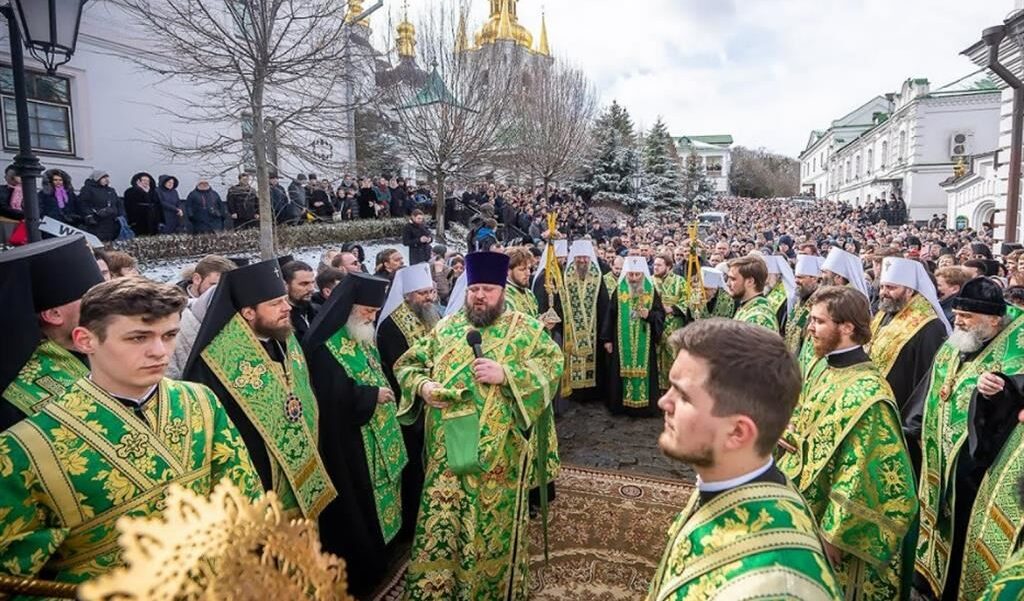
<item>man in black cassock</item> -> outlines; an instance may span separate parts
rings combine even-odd
[[[241,435],[265,489],[276,491],[288,516],[315,520],[336,495],[318,451],[318,424],[316,402],[309,380],[309,371],[300,345],[293,332],[290,318],[291,308],[278,260],[268,260],[229,271],[222,276],[201,326],[181,379],[205,384],[214,391]]]
[[[653,416],[657,410],[658,392],[658,366],[656,344],[661,337],[665,321],[665,315],[660,296],[654,286],[647,263],[643,257],[629,256],[625,260],[619,289],[614,292],[599,340],[609,356],[609,383],[606,401],[612,413],[639,416]],[[638,367],[644,374],[640,376],[629,376],[619,355],[623,352],[623,343],[633,338],[620,321],[620,311],[630,311],[630,326],[646,325],[647,339],[647,365]],[[626,283],[624,296],[622,283]]]
[[[436,289],[428,263],[419,263],[400,269],[397,273],[379,318],[376,338],[384,373],[396,397],[400,399],[401,391],[393,370],[394,363],[417,341],[428,335],[440,318]],[[424,440],[423,411],[414,423],[401,426],[409,461],[403,473],[402,488],[403,525],[399,538],[411,538],[415,530],[415,522],[423,488],[424,472],[423,448]]]
[[[78,326],[80,298],[93,286],[104,281],[95,259],[82,236],[49,239],[27,245],[0,254],[0,308],[0,330],[3,334],[3,351],[0,355],[0,431],[5,430],[38,410],[51,399],[61,396],[78,379],[89,371],[86,357],[76,351],[71,339],[71,332]]]
[[[322,430],[320,449],[329,473],[339,491],[339,497],[326,508],[320,519],[320,532],[324,549],[345,559],[351,591],[358,597],[369,596],[385,579],[394,554],[393,542],[402,526],[402,472],[407,462],[407,455],[396,414],[395,396],[385,375],[375,341],[375,320],[385,298],[389,282],[382,278],[360,274],[350,274],[338,285],[314,322],[303,343],[318,401]]]

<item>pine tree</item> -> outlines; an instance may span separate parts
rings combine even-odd
[[[681,177],[676,146],[663,120],[659,117],[646,136],[643,148],[644,180],[642,196],[653,210],[669,210],[679,208],[682,204],[680,195],[681,189]]]
[[[706,170],[700,158],[692,149],[687,157],[682,184],[682,200],[686,209],[692,216],[709,208],[716,194],[712,183],[707,175]]]
[[[595,122],[593,129],[592,152],[585,162],[577,189],[591,197],[599,195],[616,200],[628,206],[632,206],[636,192],[632,188],[632,176],[636,171],[638,160],[633,122],[625,108],[614,101]]]

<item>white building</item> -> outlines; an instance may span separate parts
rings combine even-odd
[[[730,135],[709,135],[697,136],[691,135],[676,138],[678,153],[684,164],[688,155],[692,152],[697,154],[716,192],[729,194],[729,179],[731,168],[731,148],[734,138]]]
[[[994,238],[1001,241],[1007,238],[1005,230],[1010,159],[1012,125],[1013,91],[1002,79],[993,75],[992,79],[1000,91],[1000,111],[996,121],[998,141],[989,148],[978,148],[977,151],[993,151],[988,153],[972,155],[967,162],[967,172],[959,178],[952,178],[946,182],[948,226],[954,227],[958,217],[973,229],[984,223],[995,223]],[[1004,21],[1007,35],[1000,45],[998,56],[999,62],[1011,71],[1018,79],[1024,79],[1024,45],[1018,41],[1024,33],[1024,11],[1019,10],[1024,3],[1019,1],[1014,4],[1018,10],[1010,14]],[[962,52],[978,66],[987,66],[988,56],[988,47],[983,41],[979,41]],[[1022,240],[1021,215],[1017,215],[1018,231],[1013,238],[1018,241]],[[1000,13],[996,11],[993,25],[997,24]]]
[[[946,213],[946,195],[939,185],[953,175],[956,162],[976,152],[995,148],[998,140],[999,90],[982,70],[933,91],[927,79],[907,79],[898,92],[874,99],[837,122],[848,127],[844,130],[834,126],[819,136],[813,135],[801,157],[801,188],[818,196],[862,206],[879,199],[901,198],[906,202],[911,220],[927,220],[934,214]]]

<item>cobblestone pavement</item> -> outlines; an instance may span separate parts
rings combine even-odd
[[[555,419],[561,460],[564,464],[647,475],[672,480],[694,481],[694,474],[691,468],[679,462],[667,459],[658,449],[657,439],[663,428],[663,417],[637,418],[612,415],[601,402],[578,403],[570,401],[568,409]]]

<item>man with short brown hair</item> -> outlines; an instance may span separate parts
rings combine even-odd
[[[4,516],[4,527],[0,533],[0,572],[28,578],[41,574],[63,582],[80,583],[123,565],[115,524],[121,518],[159,515],[168,487],[175,483],[205,497],[222,478],[228,478],[250,499],[261,495],[255,471],[239,434],[214,394],[205,386],[166,379],[163,372],[174,348],[180,314],[185,305],[185,295],[176,287],[129,276],[97,285],[82,297],[79,325],[73,331],[74,346],[89,357],[90,371],[35,413],[0,435],[0,515]]]
[[[940,304],[946,317],[948,322],[952,324],[954,320],[954,315],[952,305],[954,300],[959,293],[963,285],[967,283],[971,278],[970,274],[963,268],[959,266],[943,267],[935,271],[936,288],[939,296]]]
[[[800,372],[779,335],[760,327],[732,320],[713,318],[698,321],[674,333],[671,341],[678,350],[670,373],[671,389],[657,402],[666,422],[657,443],[666,456],[691,465],[697,473],[697,490],[669,530],[668,546],[650,588],[649,601],[680,600],[699,598],[731,599],[762,598],[796,598],[806,601],[832,600],[843,597],[814,527],[814,515],[773,462],[772,453],[797,401],[800,388]],[[736,378],[737,366],[744,366],[744,377]],[[730,561],[716,562],[711,559],[725,556]]]
[[[207,290],[216,285],[219,281],[222,274],[236,268],[235,263],[220,255],[207,255],[198,262],[189,280],[185,282],[184,289],[188,296],[190,304]]]
[[[917,510],[914,474],[891,389],[862,347],[871,340],[870,317],[867,297],[854,288],[831,286],[820,288],[812,297],[808,333],[816,358],[806,373],[798,407],[782,440],[779,466],[806,499],[818,522],[827,553],[848,598],[880,601],[906,598],[910,556],[915,534],[911,529]]]
[[[766,298],[763,294],[768,275],[767,263],[759,256],[745,256],[729,261],[726,283],[730,293],[739,306],[733,319],[762,326],[778,333],[779,327],[775,312]]]

